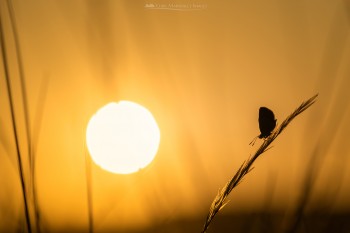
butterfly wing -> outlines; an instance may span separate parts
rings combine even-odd
[[[269,109],[265,107],[260,107],[259,112],[259,128],[261,133],[259,137],[260,138],[265,138],[269,136],[275,127],[276,125],[276,120],[273,112]]]

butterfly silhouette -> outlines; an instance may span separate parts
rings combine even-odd
[[[259,112],[259,117],[258,121],[259,123],[259,127],[261,134],[255,137],[249,145],[251,145],[253,146],[257,138],[263,139],[261,138],[266,138],[269,136],[276,126],[276,121],[274,114],[271,110],[266,107],[260,107]]]

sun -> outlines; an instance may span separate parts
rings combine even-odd
[[[160,131],[156,122],[151,112],[144,107],[136,103],[129,101],[121,101],[117,103],[113,102],[106,105],[101,108],[92,116],[87,125],[86,136],[87,147],[93,161],[102,168],[110,172],[120,174],[128,174],[136,172],[151,163],[155,156],[158,150],[160,139]]]

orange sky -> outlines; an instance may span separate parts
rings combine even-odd
[[[318,147],[317,162],[318,174],[310,203],[311,208],[329,200],[333,211],[349,210],[350,175],[348,166],[349,96],[349,6],[347,1],[237,1],[106,1],[89,1],[37,0],[33,1],[13,1],[20,41],[27,87],[32,134],[39,134],[36,155],[37,188],[43,221],[46,229],[55,230],[70,226],[87,229],[87,207],[84,158],[86,151],[84,143],[87,122],[97,109],[111,101],[128,100],[141,104],[152,112],[161,130],[161,142],[158,154],[152,164],[141,172],[130,175],[117,175],[108,173],[97,166],[92,165],[94,218],[96,230],[140,228],[161,222],[181,218],[205,217],[211,202],[218,191],[262,141],[252,147],[247,144],[259,133],[257,118],[260,105],[272,108],[279,123],[304,100],[319,92],[317,103],[296,119],[274,143],[273,148],[257,160],[254,169],[230,196],[230,202],[223,212],[255,211],[263,209],[267,194],[274,196],[269,208],[279,210],[291,211],[299,197],[306,169],[314,148]],[[2,74],[0,81],[0,187],[0,229],[16,229],[19,219],[23,217],[22,199],[5,82]],[[25,150],[24,126],[12,33],[10,29],[6,4],[1,0],[1,16],[4,21],[15,101],[20,130],[21,149]],[[168,4],[174,9],[152,9],[144,7],[146,3]],[[186,4],[187,9],[175,10],[174,3]],[[41,126],[38,127],[38,109],[43,108]],[[197,11],[191,7],[195,2],[202,6]],[[47,84],[47,91],[43,98],[41,88]],[[271,193],[268,187],[275,187]]]

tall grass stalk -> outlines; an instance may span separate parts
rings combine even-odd
[[[220,190],[212,203],[204,225],[202,232],[203,233],[207,232],[209,226],[216,215],[227,203],[226,199],[231,192],[237,185],[241,183],[246,174],[248,174],[253,168],[252,166],[255,160],[263,153],[270,149],[269,145],[270,145],[289,124],[294,118],[303,112],[315,103],[318,93],[309,99],[301,103],[301,105],[284,120],[279,127],[271,133],[271,134],[262,144],[257,150],[254,155],[248,158],[248,160],[244,161],[240,167],[230,181]]]
[[[40,233],[39,214],[38,202],[36,190],[35,167],[35,154],[33,148],[33,144],[31,134],[30,119],[26,85],[24,69],[22,56],[17,27],[16,19],[15,14],[14,8],[11,0],[7,0],[8,11],[9,13],[10,24],[12,28],[15,49],[18,68],[19,73],[20,85],[22,95],[22,99],[24,115],[25,126],[27,145],[27,152],[29,159],[30,183],[31,188],[31,192],[33,196],[33,201],[35,217],[35,224],[37,227],[36,232]],[[40,93],[43,93],[42,89]]]
[[[86,146],[84,146],[85,156],[86,173],[87,191],[87,195],[88,213],[88,219],[89,229],[89,233],[93,233],[93,210],[92,191],[92,183],[91,164],[91,159],[86,150]]]
[[[36,155],[41,127],[42,120],[44,107],[45,106],[46,96],[48,88],[49,79],[44,77],[44,78],[40,86],[39,93],[38,101],[35,115],[34,116],[33,127],[32,144],[31,148],[32,152],[32,172],[31,170],[32,186],[33,200],[35,217],[36,229],[37,233],[40,233],[42,225],[40,213],[40,209],[37,191],[36,172],[36,159],[37,159]]]
[[[12,0],[8,0],[7,2],[9,13],[10,21],[10,25],[11,25],[14,38],[16,57],[18,66],[20,82],[20,86],[22,95],[22,99],[24,114],[24,118],[26,130],[27,148],[29,159],[29,164],[30,168],[32,168],[33,158],[32,158],[30,126],[30,120],[28,106],[27,95],[25,77],[23,66],[22,57],[20,50],[20,47],[17,27],[16,25],[16,21],[12,4]]]
[[[2,57],[4,64],[4,74],[6,82],[6,87],[8,95],[12,124],[13,129],[16,148],[17,159],[20,176],[21,185],[24,204],[26,223],[28,232],[31,233],[32,231],[28,203],[27,195],[26,190],[26,186],[23,169],[22,158],[19,143],[18,134],[18,130],[16,122],[14,107],[12,90],[11,85],[9,74],[9,63],[7,57],[8,57],[6,49],[6,45],[4,33],[4,28],[2,15],[0,13],[0,44]]]

